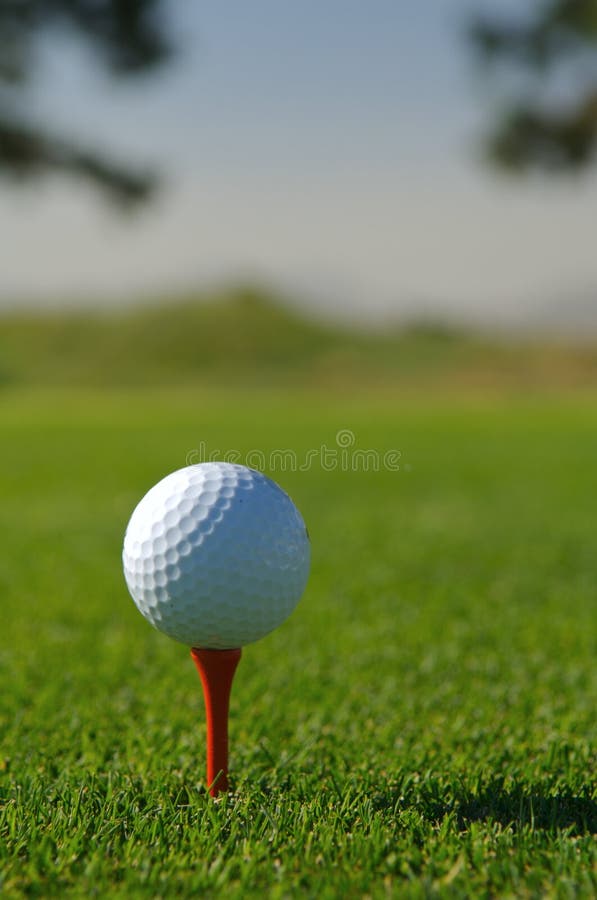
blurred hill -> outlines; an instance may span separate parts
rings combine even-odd
[[[0,385],[81,386],[128,386],[197,384],[230,386],[379,387],[398,385],[472,387],[560,387],[597,386],[597,345],[525,337],[516,340],[473,333],[426,321],[375,333],[325,324],[303,316],[277,298],[259,290],[237,289],[225,293],[201,296],[114,311],[9,312],[0,317]]]

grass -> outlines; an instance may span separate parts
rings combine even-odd
[[[499,387],[597,387],[597,342],[577,346],[545,339],[519,338],[517,342],[426,322],[365,333],[308,318],[264,291],[246,288],[213,295],[201,295],[135,308],[98,312],[65,311],[4,313],[0,318],[0,385],[65,386],[73,383],[90,387],[189,385],[264,387],[272,383],[293,387],[379,387],[412,385]]]
[[[6,897],[295,897],[594,897],[597,890],[595,747],[595,640],[597,421],[594,398],[514,400],[383,398],[174,389],[148,392],[6,391],[0,398],[2,473],[0,588],[2,594],[0,812],[0,893]],[[271,471],[303,510],[313,541],[313,570],[307,593],[291,619],[275,633],[244,651],[233,690],[231,720],[233,792],[214,803],[203,790],[204,724],[199,682],[186,649],[155,632],[138,614],[125,590],[119,559],[124,526],[136,501],[159,477],[205,450],[265,451],[291,447],[301,461],[310,448],[333,447],[340,428],[354,432],[356,449],[400,450],[400,471],[326,471],[318,457],[307,471]]]

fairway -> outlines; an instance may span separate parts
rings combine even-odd
[[[0,396],[2,475],[0,589],[2,595],[0,802],[0,892],[1,896],[220,897],[593,897],[597,889],[597,791],[595,772],[597,529],[597,406],[595,397],[478,398],[467,394],[435,402],[427,395],[390,393],[378,398],[306,392],[172,390],[82,392],[7,389]],[[124,586],[120,558],[124,529],[134,505],[152,484],[174,468],[235,451],[249,465],[263,459],[266,471],[292,496],[306,520],[312,543],[312,572],[304,599],[282,628],[244,651],[231,696],[231,794],[213,802],[203,787],[205,726],[200,686],[187,650],[152,629],[138,613]]]

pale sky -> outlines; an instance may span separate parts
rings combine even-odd
[[[83,48],[62,40],[48,42],[43,58],[41,85],[30,91],[30,105],[46,122],[124,158],[162,166],[167,177],[158,200],[134,218],[122,216],[93,192],[56,177],[21,189],[0,181],[0,303],[94,303],[190,289],[220,280],[269,282],[333,313],[377,317],[428,308],[489,319],[521,318],[547,304],[597,297],[597,174],[561,183],[537,177],[526,183],[495,177],[476,160],[477,143],[490,91],[482,87],[462,32],[467,9],[517,7],[515,2],[444,0],[423,4],[418,0],[333,0],[292,3],[288,0],[224,1],[172,3],[172,27],[181,49],[177,62],[153,77],[133,84],[114,83],[91,63]]]

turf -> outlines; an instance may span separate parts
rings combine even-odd
[[[68,393],[12,390],[0,396],[2,475],[0,586],[2,601],[1,671],[0,886],[1,896],[220,897],[593,897],[597,889],[595,749],[595,640],[597,421],[595,398],[434,402],[428,398],[379,398],[228,392]],[[231,718],[233,792],[215,803],[203,790],[204,725],[199,683],[186,649],[155,632],[137,613],[125,590],[119,560],[123,528],[136,501],[161,475],[207,453],[262,451],[266,468],[293,495],[308,523],[313,545],[313,573],[303,602],[282,629],[244,651],[233,691]],[[399,470],[368,470],[349,452],[335,468],[319,455],[305,466],[306,451],[336,447],[336,433],[349,429],[356,449],[400,452]],[[276,448],[297,453],[297,470],[283,470]]]
[[[94,310],[14,311],[0,313],[0,386],[53,386],[122,387],[199,385],[267,387],[273,383],[297,388],[301,386],[384,389],[396,385],[468,386],[551,387],[597,388],[597,341],[591,338],[580,344],[530,335],[477,334],[469,329],[424,320],[403,325],[388,323],[384,329],[364,331],[309,317],[276,295],[257,289],[233,288],[220,293],[164,299],[130,308]]]

